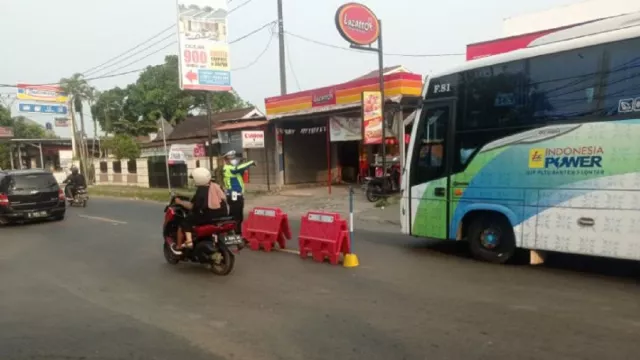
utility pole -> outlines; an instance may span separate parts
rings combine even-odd
[[[279,63],[280,79],[281,95],[286,95],[287,91],[285,57],[285,41],[284,34],[283,11],[283,7],[282,0],[277,0],[278,20],[278,26],[279,48]]]

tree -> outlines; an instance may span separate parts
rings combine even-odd
[[[12,118],[8,109],[0,105],[0,126],[12,127],[14,138],[25,139],[38,139],[54,137],[54,135],[49,135],[43,127],[30,121],[26,118],[22,116]],[[11,163],[9,145],[7,144],[0,144],[0,168],[6,169],[11,167]]]
[[[72,112],[75,113],[75,112],[79,113],[81,126],[81,133],[84,139],[86,135],[83,108],[83,102],[87,100],[92,94],[92,89],[84,78],[82,74],[76,73],[69,78],[64,78],[60,80],[61,89],[71,97]]]
[[[102,143],[104,148],[110,151],[111,154],[118,160],[126,159],[127,160],[133,160],[137,159],[140,155],[141,151],[139,146],[134,137],[128,135],[118,134],[113,137],[104,139]]]

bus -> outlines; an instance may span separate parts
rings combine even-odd
[[[531,263],[541,263],[548,251],[626,259],[640,260],[640,14],[632,14],[589,23],[548,35],[548,39],[538,39],[530,47],[503,54],[470,61],[454,69],[430,76],[425,82],[422,103],[413,125],[402,182],[401,221],[403,233],[418,237],[446,240],[466,240],[475,258],[495,263],[506,263],[518,248],[530,250]]]

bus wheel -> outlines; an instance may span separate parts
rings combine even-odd
[[[507,219],[502,216],[496,215],[491,216],[482,216],[471,222],[468,233],[470,250],[474,257],[481,260],[493,263],[502,264],[508,261],[514,254],[516,249],[515,242],[515,236],[512,228]]]

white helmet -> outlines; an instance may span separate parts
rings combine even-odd
[[[205,168],[201,167],[200,167],[193,170],[192,175],[194,182],[196,186],[203,186],[208,185],[211,179],[211,174],[209,170]]]

